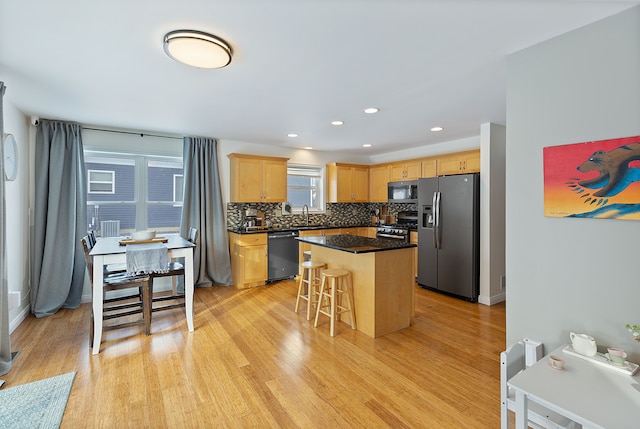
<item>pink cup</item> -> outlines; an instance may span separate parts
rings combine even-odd
[[[608,348],[607,351],[608,351],[607,356],[611,361],[618,364],[622,364],[624,363],[627,356],[626,352],[624,350],[617,348]]]
[[[552,368],[560,370],[564,368],[564,359],[558,356],[552,355],[550,355],[549,358],[550,365]]]

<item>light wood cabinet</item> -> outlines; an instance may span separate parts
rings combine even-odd
[[[438,158],[437,167],[437,175],[459,174],[480,172],[480,151],[478,150],[462,152],[442,156]]]
[[[365,165],[334,163],[329,163],[327,167],[329,189],[328,196],[328,202],[368,202],[369,198],[369,167]]]
[[[420,160],[407,160],[409,161],[396,162],[391,164],[390,169],[390,181],[416,180],[421,177],[422,173],[422,165]]]
[[[421,164],[421,168],[422,172],[421,177],[425,178],[432,177],[437,177],[437,158],[433,157],[434,158],[426,158],[422,160]]]
[[[287,158],[267,157],[233,153],[228,155],[230,162],[230,202],[282,202],[287,200]]]
[[[368,237],[368,233],[369,227],[348,227],[346,228],[341,228],[340,230],[340,234],[344,234],[357,236]]]
[[[299,237],[319,236],[338,235],[343,234],[348,232],[342,232],[351,229],[349,228],[330,228],[326,229],[299,230]],[[309,251],[311,248],[311,244],[303,242],[299,242],[299,261],[304,261],[304,257],[303,255],[305,251]]]
[[[388,202],[388,197],[387,186],[390,176],[390,166],[386,164],[382,165],[369,166],[369,200],[372,202]]]
[[[418,272],[417,274],[418,268],[418,251],[417,247],[413,248],[414,254],[414,265],[413,263],[414,271],[414,277],[417,278]],[[410,231],[410,243],[416,244],[417,246],[418,242],[418,232],[416,231]]]
[[[320,230],[320,235],[325,236],[347,234],[351,233],[350,228],[332,228],[328,229]]]
[[[265,284],[268,277],[268,267],[267,263],[268,257],[267,233],[243,234],[238,234],[230,232],[229,237],[232,273],[233,281],[236,288],[241,289]]]

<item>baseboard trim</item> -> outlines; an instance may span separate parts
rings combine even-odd
[[[497,304],[506,300],[506,296],[504,292],[497,295],[490,296],[486,296],[480,295],[478,298],[478,303],[489,306]]]
[[[9,332],[10,334],[25,320],[28,315],[30,311],[30,306],[27,306],[21,310],[15,318],[11,321],[10,320],[9,328]]]

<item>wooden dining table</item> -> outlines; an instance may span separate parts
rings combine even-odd
[[[103,279],[104,267],[110,264],[126,263],[126,246],[119,243],[127,237],[106,237],[98,239],[90,254],[93,258],[93,300],[94,339],[92,349],[92,354],[99,354],[102,335],[103,301]],[[194,281],[193,249],[196,245],[177,234],[166,234],[168,254],[168,259],[179,258],[184,258],[185,276],[185,308],[188,331],[194,332],[193,311]]]

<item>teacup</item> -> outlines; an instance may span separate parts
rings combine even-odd
[[[627,356],[626,352],[624,350],[617,348],[607,348],[608,352],[604,355],[612,362],[618,364],[624,364],[625,361]]]
[[[558,356],[552,355],[550,355],[549,358],[550,364],[552,368],[560,370],[564,368],[564,359]]]

